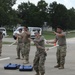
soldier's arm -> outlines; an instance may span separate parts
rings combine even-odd
[[[41,46],[39,46],[37,47],[44,50],[45,48]]]
[[[30,35],[30,32],[29,31],[25,31],[26,34],[29,35]]]
[[[65,35],[65,33],[60,33],[62,34],[55,32],[54,33],[54,34],[60,37],[66,36]]]
[[[39,39],[34,41],[39,42],[44,41],[44,37],[43,36]]]
[[[33,41],[37,48],[44,49],[45,49],[45,48],[39,45],[38,42],[37,43],[35,39],[34,41]]]
[[[55,41],[48,41],[46,42],[47,44],[52,43],[56,43],[57,41],[57,39],[53,40]]]
[[[19,33],[21,34],[17,34],[18,39],[20,37],[24,38],[22,37],[24,37],[24,33]]]
[[[39,45],[37,44],[39,43],[33,43],[35,44],[37,48],[42,49],[43,49],[45,48]]]

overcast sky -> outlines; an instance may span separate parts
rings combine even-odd
[[[57,1],[57,3],[60,3],[65,5],[68,9],[72,7],[74,7],[75,9],[75,0],[44,0],[49,4],[53,2],[53,1]],[[23,2],[28,2],[28,0],[21,0],[17,0],[15,6],[14,4],[13,8],[17,9],[17,6]],[[41,0],[29,0],[31,2],[37,5],[37,2]]]

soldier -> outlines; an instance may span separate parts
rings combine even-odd
[[[17,58],[15,59],[20,59],[20,53],[21,51],[22,59],[24,58],[24,57],[22,53],[22,37],[21,36],[17,36]],[[22,32],[22,29],[19,29],[19,34],[23,33]]]
[[[27,64],[29,63],[29,58],[30,46],[30,42],[29,37],[30,39],[30,33],[27,26],[24,27],[24,32],[21,34],[18,35],[22,37],[22,44],[23,42],[22,47],[22,53],[24,57],[24,62],[22,63]]]
[[[2,41],[3,35],[1,31],[0,32],[0,55],[1,57],[2,49]]]
[[[66,52],[66,47],[67,49],[66,44],[66,32],[63,32],[62,28],[60,26],[58,27],[57,28],[57,32],[54,32],[54,33],[56,36],[55,40],[52,42],[48,42],[51,43],[56,43],[58,40],[58,44],[59,46],[57,48],[57,54],[56,52],[57,61],[57,65],[53,67],[56,67],[54,68],[64,69],[65,60]]]
[[[44,75],[45,73],[45,66],[44,66],[46,58],[46,55],[44,41],[44,37],[42,36],[40,36],[39,32],[35,32],[35,36],[34,43],[35,44],[37,49],[33,63],[34,70],[36,71],[36,75],[41,75],[39,74]]]

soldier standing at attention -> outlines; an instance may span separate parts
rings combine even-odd
[[[20,59],[20,52],[22,56],[22,60],[24,57],[22,53],[22,37],[21,36],[17,36],[17,58],[15,59]],[[22,33],[22,29],[19,29],[19,34],[21,34]]]
[[[1,57],[2,49],[2,41],[3,35],[1,31],[0,32],[0,55]]]
[[[37,49],[34,60],[33,65],[35,72],[36,70],[36,75],[44,75],[45,73],[45,66],[44,66],[46,58],[45,46],[44,41],[44,37],[42,35],[41,37],[39,32],[35,32],[35,36],[34,43],[35,44]]]
[[[24,27],[24,32],[18,35],[22,37],[22,44],[23,42],[22,47],[22,53],[24,57],[24,62],[22,63],[27,64],[29,63],[29,58],[30,46],[30,42],[29,37],[30,39],[30,33],[27,26]]]
[[[65,60],[66,54],[66,47],[67,49],[66,44],[66,32],[63,32],[62,28],[60,26],[58,27],[57,28],[57,32],[54,32],[54,33],[56,36],[55,40],[52,42],[47,42],[50,43],[54,43],[58,42],[59,47],[58,45],[57,50],[56,56],[57,58],[57,65],[53,67],[56,67],[54,68],[64,69]]]

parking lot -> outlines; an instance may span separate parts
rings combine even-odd
[[[47,57],[45,65],[46,70],[46,74],[44,75],[75,75],[75,38],[71,39],[68,39],[67,42],[68,43],[67,48],[67,53],[66,60],[65,69],[63,70],[55,69],[54,67],[56,64],[56,48],[52,49],[48,51],[47,52]],[[9,46],[7,45],[3,45],[3,50],[2,48],[3,52],[2,50],[2,56],[0,57],[1,61],[0,59],[0,75],[35,75],[35,72],[34,71],[30,72],[21,72],[18,70],[4,70],[4,65],[9,63],[22,64],[23,64],[23,60],[18,60],[14,59],[16,58],[16,45]],[[31,46],[30,57],[30,61],[29,65],[32,65],[33,63],[33,61],[35,54],[36,49],[35,46]],[[11,59],[3,60],[1,59],[7,58],[9,57]]]

